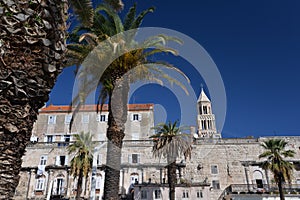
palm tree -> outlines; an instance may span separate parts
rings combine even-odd
[[[169,122],[167,125],[163,123],[159,124],[153,128],[156,132],[154,136],[149,137],[152,138],[154,143],[153,150],[153,155],[160,158],[162,157],[167,159],[168,166],[167,167],[168,174],[169,194],[169,200],[175,200],[175,186],[177,182],[176,168],[176,159],[182,155],[184,155],[185,159],[191,156],[191,151],[192,149],[191,144],[188,140],[188,135],[180,132],[183,131],[183,128],[177,127],[177,120],[173,123]]]
[[[295,153],[293,150],[285,150],[286,146],[288,143],[285,141],[281,139],[269,139],[271,140],[264,141],[261,145],[265,150],[266,151],[259,155],[259,158],[267,158],[267,160],[263,162],[262,167],[267,170],[269,170],[273,173],[275,182],[277,183],[279,189],[280,197],[281,200],[285,200],[284,195],[282,184],[286,181],[290,182],[291,180],[291,176],[293,168],[293,164],[289,162],[284,160],[284,158],[290,157],[294,157]]]
[[[83,178],[87,179],[90,172],[91,172],[92,168],[93,156],[92,154],[96,144],[92,139],[93,138],[92,134],[88,133],[81,132],[80,134],[76,134],[74,135],[75,141],[70,145],[67,148],[69,154],[75,154],[70,163],[71,170],[71,174],[72,174],[74,178],[77,178],[77,187],[76,200],[80,199],[80,196],[82,192],[82,188]]]
[[[153,61],[147,58],[157,53],[166,52],[176,54],[174,50],[164,47],[164,43],[173,38],[161,35],[156,37],[150,38],[143,43],[142,48],[123,53],[112,62],[105,70],[101,76],[99,76],[99,71],[103,70],[99,64],[108,60],[120,49],[136,44],[133,39],[135,31],[122,35],[123,31],[126,31],[138,28],[146,14],[153,11],[152,7],[136,15],[136,4],[131,8],[125,17],[124,23],[111,7],[101,3],[95,10],[94,16],[93,25],[87,28],[82,26],[76,28],[70,38],[71,43],[68,47],[69,64],[75,64],[79,67],[88,54],[95,48],[100,48],[96,55],[98,59],[98,65],[92,63],[83,70],[78,70],[79,76],[83,78],[84,85],[80,90],[79,95],[73,99],[73,103],[78,105],[77,110],[85,102],[85,98],[88,93],[96,88],[93,87],[96,81],[101,90],[98,100],[98,104],[102,105],[107,101],[109,114],[108,119],[107,137],[109,141],[107,149],[107,160],[105,172],[104,199],[118,199],[120,173],[121,151],[127,117],[127,107],[129,87],[130,83],[140,79],[147,78],[153,80],[158,80],[158,76],[166,78],[180,85],[180,83],[170,78],[167,74],[163,74],[161,70],[155,68],[154,64],[158,63],[172,69],[176,69],[167,63],[157,61]],[[125,76],[125,74],[137,66],[140,66],[133,76]],[[117,34],[117,41],[113,41],[112,37]],[[159,47],[159,49],[149,50],[150,47]]]
[[[29,142],[34,122],[37,119],[38,111],[49,99],[49,94],[55,83],[57,78],[65,64],[66,36],[67,27],[66,22],[68,18],[68,2],[72,7],[75,14],[79,16],[81,23],[88,27],[92,22],[93,16],[87,13],[92,9],[92,0],[70,0],[66,1],[58,0],[46,0],[42,1],[30,0],[26,1],[12,0],[0,0],[0,102],[0,176],[0,199],[11,199],[17,186],[19,179],[19,173],[22,162],[21,158],[24,155],[26,146]],[[114,9],[118,5],[115,0],[106,0]],[[123,4],[120,0],[119,4]]]
[[[0,199],[11,199],[17,186],[19,179],[19,172],[22,162],[21,158],[24,155],[26,146],[30,140],[33,124],[37,118],[38,111],[48,100],[48,96],[55,83],[57,77],[61,71],[64,60],[66,27],[67,11],[67,2],[59,0],[45,1],[36,1],[0,0],[0,102],[0,185]]]

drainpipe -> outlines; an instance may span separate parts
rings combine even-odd
[[[144,171],[142,167],[141,172],[142,180],[141,180],[143,184],[144,182]]]
[[[160,168],[160,184],[162,184],[162,168]]]
[[[31,175],[34,170],[35,169],[30,169],[29,174],[28,183],[26,195],[26,199],[28,199],[29,192],[31,180]]]

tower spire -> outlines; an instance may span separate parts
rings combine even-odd
[[[199,137],[218,138],[222,137],[221,136],[221,135],[217,133],[215,121],[215,116],[212,111],[212,107],[210,99],[207,96],[204,91],[203,86],[201,83],[201,91],[197,102],[198,110],[198,115],[197,119],[198,125],[198,131]]]

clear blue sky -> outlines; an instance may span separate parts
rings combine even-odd
[[[225,124],[222,133],[223,137],[267,136],[276,135],[300,135],[299,117],[300,109],[299,103],[300,99],[299,89],[300,83],[300,1],[294,0],[281,1],[277,0],[253,0],[249,1],[233,0],[226,1],[222,0],[192,0],[180,1],[158,0],[137,0],[139,11],[154,5],[156,8],[155,12],[146,16],[143,26],[161,27],[175,30],[185,34],[194,39],[205,48],[216,64],[224,81],[227,97],[227,112]],[[159,86],[148,86],[137,91],[131,101],[137,103],[159,103],[164,105],[170,119],[178,119],[176,101],[172,102],[172,94]],[[73,75],[69,68],[60,76],[57,84],[52,92],[50,101],[54,104],[69,104],[73,84],[69,81]],[[189,72],[193,87],[198,96],[200,92],[201,77],[194,76]],[[185,65],[184,61],[174,59],[175,65]],[[126,9],[133,4],[133,0],[125,1]],[[191,119],[190,125],[195,125],[196,121]]]

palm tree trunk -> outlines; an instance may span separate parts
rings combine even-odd
[[[124,130],[125,132],[125,125],[127,118],[127,106],[129,86],[129,82],[120,79],[117,83],[112,95],[110,93],[108,107],[109,113],[108,120],[107,139],[108,137],[107,155],[105,172],[104,195],[104,199],[111,200],[119,200],[120,171],[121,167],[121,152],[123,139],[125,135]]]
[[[83,174],[82,170],[81,168],[78,178],[77,186],[76,195],[76,200],[80,200],[80,198],[82,191],[83,176]]]
[[[278,186],[280,196],[280,200],[285,200],[284,193],[282,185],[283,180],[282,175],[282,174],[279,175]]]
[[[168,176],[169,192],[169,199],[171,200],[175,200],[175,187],[177,182],[176,165],[176,161],[174,161],[167,166],[168,170]]]
[[[25,148],[29,141],[34,122],[37,118],[38,111],[48,100],[48,96],[55,83],[57,76],[61,72],[63,56],[65,49],[65,21],[67,14],[67,6],[66,2],[60,0],[44,1],[42,6],[40,1],[20,1],[14,0],[8,1],[0,0],[1,9],[0,14],[0,121],[0,199],[12,199],[19,180],[19,172],[22,163],[21,159],[25,152]]]

